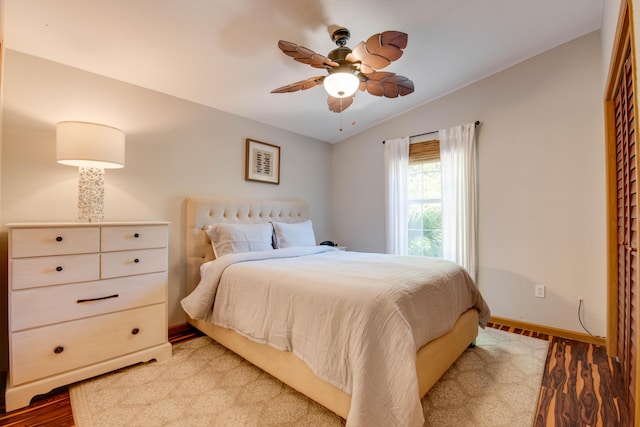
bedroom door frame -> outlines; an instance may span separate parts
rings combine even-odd
[[[620,316],[619,297],[619,283],[618,270],[619,266],[618,217],[618,173],[615,97],[626,64],[631,67],[632,93],[629,102],[633,104],[634,140],[637,154],[639,155],[635,124],[638,117],[637,85],[634,32],[632,8],[632,0],[621,0],[618,22],[604,95],[605,133],[606,178],[607,260],[607,351],[610,356],[630,358],[632,366],[625,374],[625,382],[630,376],[631,386],[628,396],[629,409],[634,418],[634,426],[640,426],[640,421],[637,416],[640,412],[640,382],[637,377],[637,362],[639,355],[638,294],[637,288],[635,298],[628,302],[634,307],[628,311],[627,319],[632,326],[632,336],[626,337],[632,345],[635,357],[619,354],[619,320]],[[640,284],[638,273],[638,263],[636,257],[635,268],[632,272],[636,285]],[[637,318],[633,319],[633,309],[635,309]],[[636,165],[639,163],[636,156]]]

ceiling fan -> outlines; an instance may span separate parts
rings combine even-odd
[[[409,78],[394,73],[376,71],[386,67],[401,57],[407,45],[408,34],[396,31],[387,31],[373,35],[365,42],[361,42],[352,50],[346,46],[351,34],[347,28],[339,28],[332,32],[332,39],[338,47],[325,56],[291,42],[280,40],[277,45],[284,53],[299,62],[308,64],[315,68],[325,68],[329,75],[313,77],[275,89],[270,93],[285,93],[308,89],[323,84],[329,95],[327,103],[330,111],[340,113],[349,107],[353,102],[356,90],[365,91],[373,95],[391,98],[408,95],[414,91],[414,84]]]

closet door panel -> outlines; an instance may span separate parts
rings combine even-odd
[[[616,210],[618,266],[618,333],[617,340],[618,356],[622,367],[628,400],[633,408],[636,398],[636,380],[638,317],[638,239],[638,212],[637,151],[635,137],[635,116],[633,75],[630,57],[631,53],[630,48],[621,71],[614,100],[616,141]]]

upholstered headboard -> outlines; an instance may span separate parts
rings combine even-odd
[[[257,223],[274,221],[283,222],[297,222],[308,219],[308,206],[306,202],[293,200],[289,201],[284,201],[253,199],[241,199],[189,196],[186,200],[186,234],[185,238],[186,250],[186,291],[187,295],[193,290],[200,280],[200,267],[203,263],[215,259],[211,243],[206,231],[210,225],[217,223]]]

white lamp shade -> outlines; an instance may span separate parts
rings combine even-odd
[[[349,72],[335,72],[324,78],[324,87],[328,94],[332,96],[332,97],[341,98],[347,97],[353,95],[359,86],[360,80],[353,74]]]
[[[56,140],[57,162],[61,164],[97,168],[123,168],[125,163],[125,135],[123,131],[112,127],[93,123],[70,121],[56,123]]]

